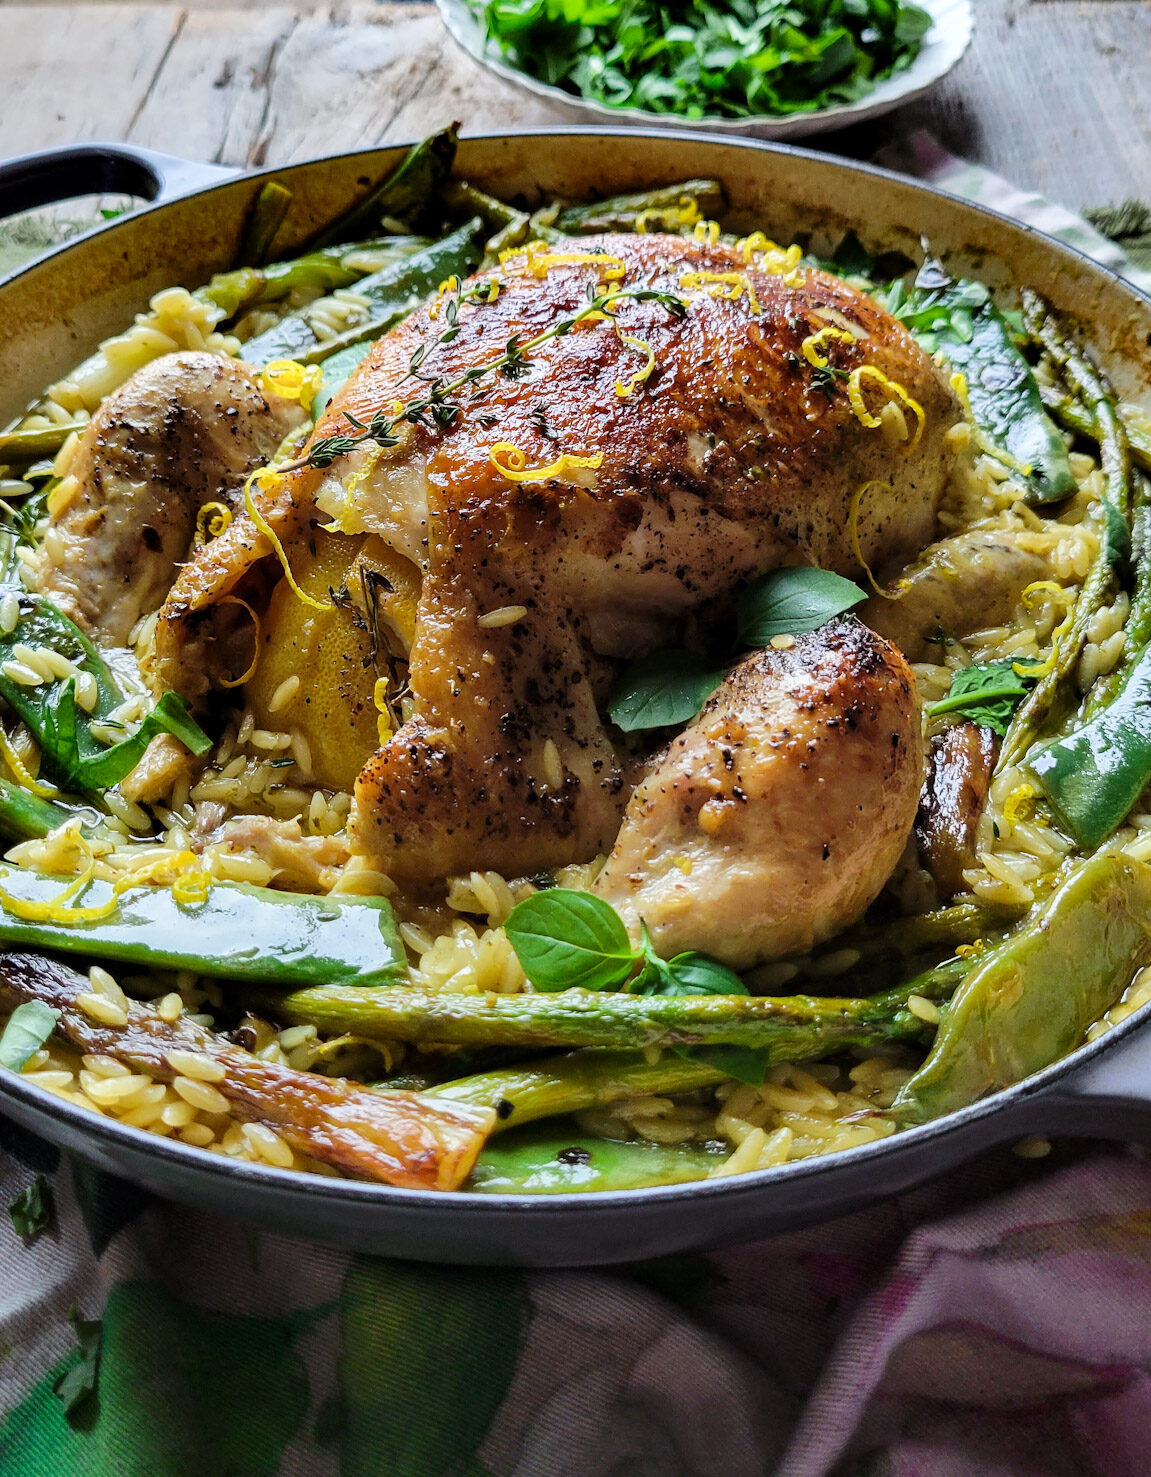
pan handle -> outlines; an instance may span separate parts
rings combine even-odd
[[[1119,1028],[1123,1035],[1082,1066],[1060,1078],[1055,1084],[1029,1095],[1014,1106],[1012,1127],[1031,1133],[1073,1137],[1091,1137],[1137,1141],[1151,1146],[1151,1021],[1144,1019],[1141,1011],[1139,1020]]]
[[[217,182],[239,173],[236,169],[190,161],[124,143],[94,143],[59,147],[31,153],[0,162],[0,218],[81,196],[96,194],[130,194],[156,203]]]

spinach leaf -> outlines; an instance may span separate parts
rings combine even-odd
[[[680,725],[693,719],[709,696],[724,680],[726,669],[686,651],[665,650],[653,653],[631,664],[617,680],[607,698],[607,709],[612,721],[625,732]]]
[[[951,712],[959,713],[972,722],[991,729],[1001,737],[1005,735],[1012,716],[1035,679],[1018,674],[1014,660],[1008,659],[968,666],[955,674],[949,695],[926,706],[927,717],[932,718]]]
[[[554,992],[575,988],[594,990],[621,990],[633,971],[636,958],[622,920],[610,904],[591,894],[571,889],[555,888],[527,897],[513,908],[504,929],[522,967],[537,991]]]
[[[51,1190],[47,1180],[43,1175],[39,1175],[18,1194],[8,1207],[8,1213],[17,1233],[25,1242],[30,1243],[53,1224],[54,1214]]]
[[[79,1362],[71,1366],[60,1375],[53,1384],[53,1390],[63,1404],[65,1417],[71,1422],[96,1387],[103,1330],[102,1320],[84,1320],[74,1305],[67,1314],[76,1336],[80,1353]]]
[[[1119,510],[1109,500],[1103,499],[1103,505],[1105,516],[1105,556],[1112,565],[1123,564],[1130,560],[1132,551],[1130,530],[1127,521]]]
[[[758,648],[768,645],[773,637],[786,634],[797,635],[812,631],[866,599],[866,594],[858,585],[830,571],[808,567],[778,569],[753,581],[740,596],[737,606],[737,619],[740,644]]]
[[[185,699],[172,692],[165,692],[134,734],[118,743],[104,749],[92,738],[77,708],[73,678],[52,687],[42,701],[42,757],[46,771],[65,788],[77,791],[101,791],[118,783],[136,766],[152,738],[163,731],[175,734],[194,754],[203,754],[212,742],[191,718]]]
[[[43,1045],[53,1031],[60,1016],[60,1012],[34,999],[20,1004],[12,1013],[0,1037],[0,1065],[19,1073],[26,1063]]]
[[[730,1078],[757,1088],[762,1087],[773,1060],[771,1049],[722,1045],[705,1047],[675,1047],[676,1052],[688,1059],[703,1060],[713,1065]]]

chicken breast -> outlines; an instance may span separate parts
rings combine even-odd
[[[592,889],[616,907],[635,938],[643,920],[661,957],[698,949],[737,969],[809,949],[855,921],[879,893],[903,851],[914,820],[923,771],[919,703],[911,670],[896,649],[855,620],[845,619],[798,638],[790,649],[758,652],[735,669],[693,722],[656,760],[628,804],[617,842]]]
[[[69,471],[76,490],[51,519],[54,536],[44,543],[38,587],[87,632],[111,644],[122,645],[139,617],[158,608],[192,545],[198,511],[209,500],[232,501],[249,471],[273,456],[285,435],[304,418],[297,403],[264,397],[249,367],[212,352],[183,352],[162,357],[145,366],[104,402],[82,435]]]
[[[1008,622],[1026,586],[1050,577],[1049,565],[1041,555],[1022,547],[1010,534],[999,529],[975,528],[932,545],[896,582],[895,598],[873,595],[859,613],[866,624],[895,643],[911,662],[942,662],[945,654],[943,642]]]
[[[496,273],[470,280],[449,334],[443,302],[416,313],[377,343],[315,432],[322,439],[435,385],[452,385],[494,363],[511,339],[532,346],[510,374],[489,373],[444,397],[456,413],[399,425],[393,447],[356,446],[323,472],[309,466],[283,477],[261,506],[291,558],[321,515],[349,534],[371,533],[419,569],[422,581],[407,679],[411,716],[360,773],[351,822],[352,848],[395,879],[417,887],[478,866],[519,873],[589,858],[613,841],[633,777],[599,711],[616,662],[679,639],[687,622],[720,619],[742,582],[783,562],[808,562],[852,575],[863,557],[876,568],[904,562],[931,537],[944,478],[943,434],[956,415],[948,390],[907,332],[867,297],[820,271],[781,273],[753,252],[675,237],[617,235],[581,240],[578,253],[514,254]],[[266,537],[241,518],[183,571],[163,611],[156,646],[164,681],[193,697],[212,679],[201,636],[218,598],[242,583],[270,551]],[[536,344],[560,319],[578,313],[607,280],[624,294],[610,312]]]

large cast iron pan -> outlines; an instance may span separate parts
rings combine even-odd
[[[1142,1010],[1117,1029],[1029,1080],[937,1122],[837,1155],[719,1181],[588,1195],[491,1197],[406,1191],[237,1163],[99,1118],[0,1071],[0,1105],[11,1118],[84,1159],[173,1198],[344,1247],[445,1262],[556,1265],[608,1263],[752,1238],[836,1215],[931,1177],[981,1150],[1035,1133],[1151,1139],[1151,1039]],[[504,198],[556,193],[580,199],[705,175],[723,179],[739,226],[763,228],[784,243],[806,232],[817,249],[828,249],[850,225],[869,246],[916,250],[923,235],[951,262],[995,285],[1027,282],[1076,319],[1122,393],[1151,399],[1151,302],[1107,271],[1065,247],[1004,218],[889,174],[795,149],[659,132],[569,129],[464,140],[456,172]],[[365,151],[242,177],[118,146],[90,146],[33,156],[0,166],[0,216],[81,192],[124,191],[152,199],[151,207],[47,254],[0,284],[0,424],[144,306],[152,293],[175,282],[193,287],[233,261],[249,206],[263,180],[273,175],[290,185],[294,202],[285,229],[289,248],[334,215],[402,156],[399,148]]]

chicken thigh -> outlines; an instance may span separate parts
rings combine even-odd
[[[356,786],[350,829],[353,849],[406,886],[434,885],[449,874],[488,866],[514,875],[584,859],[611,845],[636,775],[599,713],[619,658],[639,655],[722,616],[741,583],[782,563],[811,563],[846,574],[903,563],[931,538],[945,474],[943,436],[956,410],[931,362],[899,324],[866,296],[819,270],[782,272],[770,253],[661,235],[611,236],[581,240],[579,252],[525,250],[408,319],[379,341],[314,432],[324,439],[475,371],[478,378],[446,396],[456,413],[398,425],[394,446],[360,443],[323,470],[303,466],[264,494],[261,512],[292,558],[322,514],[347,534],[372,533],[420,572],[421,587],[408,673],[410,717],[365,765]],[[242,517],[182,572],[162,613],[156,647],[161,677],[193,697],[212,679],[196,643],[216,601],[271,552],[266,536]],[[621,296],[571,331],[533,343],[610,286]],[[511,339],[528,348],[506,372],[490,372]]]
[[[738,970],[790,953],[803,953],[855,921],[880,892],[900,857],[915,817],[923,770],[919,704],[912,672],[897,649],[852,618],[797,637],[790,649],[761,651],[737,666],[691,725],[657,758],[628,804],[617,841],[592,889],[614,905],[635,938],[645,922],[657,952],[665,959],[685,950],[702,950]]]

